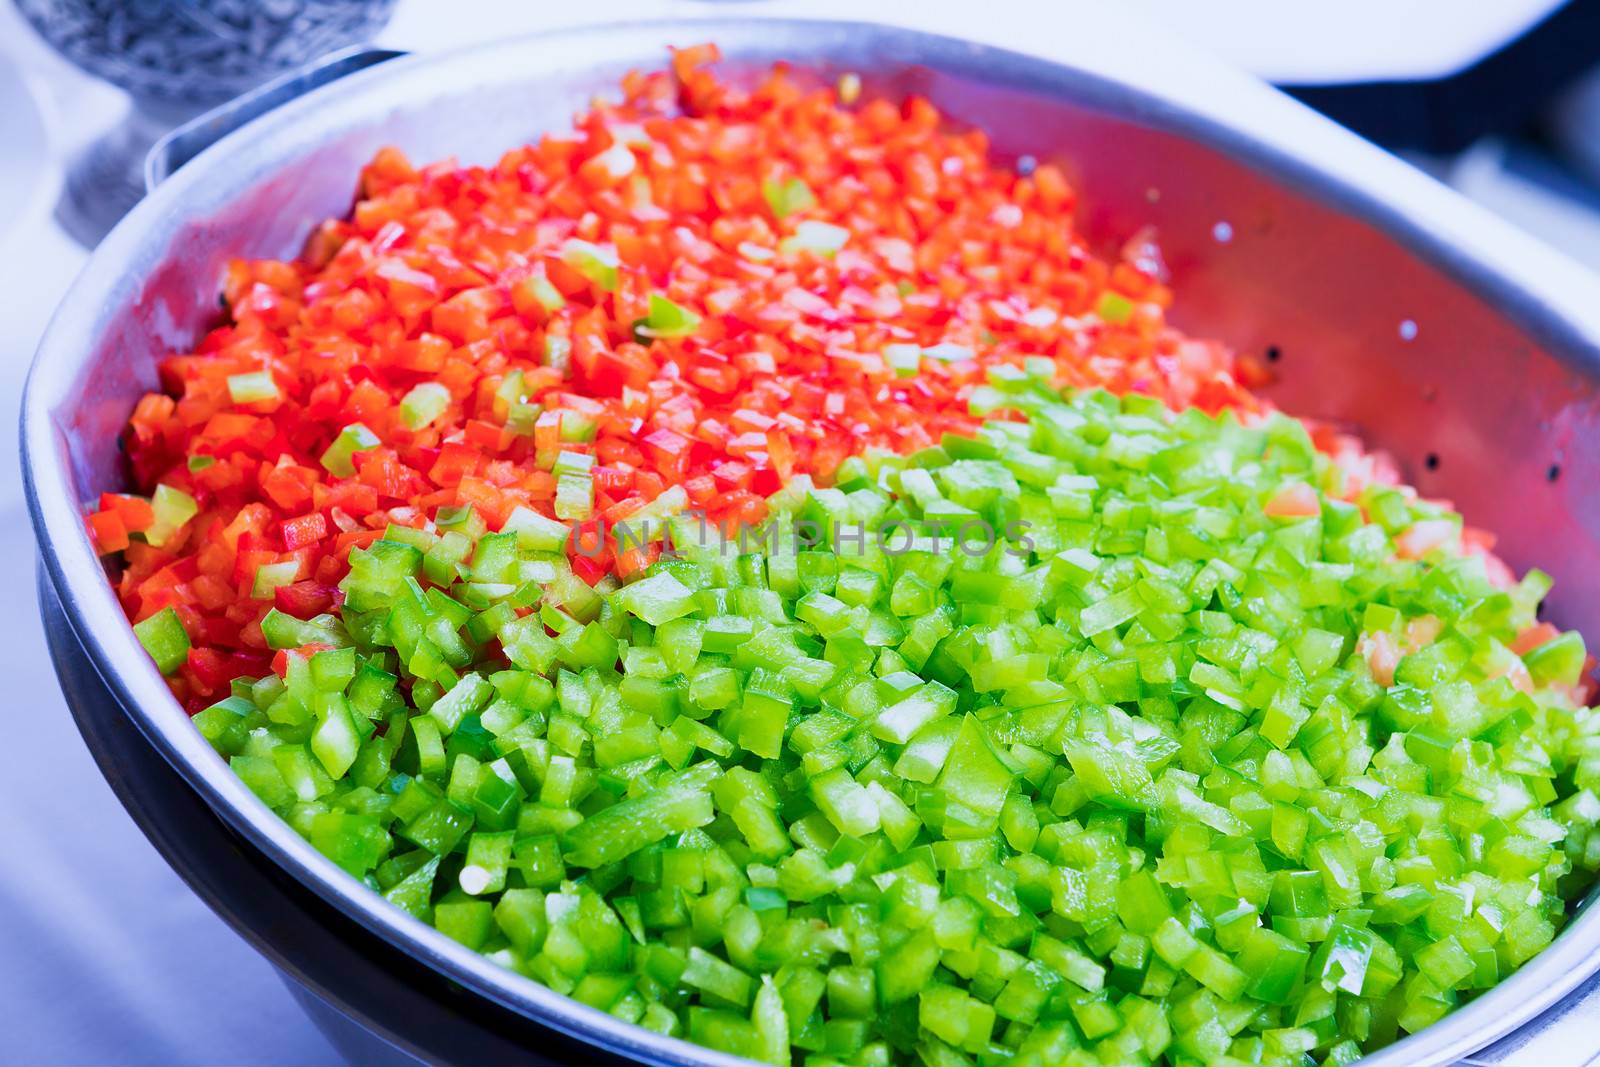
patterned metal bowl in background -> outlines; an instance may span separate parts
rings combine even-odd
[[[388,21],[396,0],[14,0],[24,17],[49,44],[80,68],[125,90],[133,100],[127,121],[88,148],[72,163],[56,216],[75,238],[92,247],[143,194],[141,171],[144,154],[160,134],[196,114],[328,52],[370,39]]]

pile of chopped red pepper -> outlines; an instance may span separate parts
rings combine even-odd
[[[569,133],[550,134],[484,168],[442,162],[418,169],[392,148],[366,166],[352,217],[323,223],[300,261],[238,260],[223,286],[229,322],[160,364],[164,390],[140,400],[126,446],[138,488],[182,493],[199,511],[164,536],[147,537],[155,518],[147,499],[107,493],[89,524],[102,552],[125,554],[120,593],[135,621],[175,606],[194,644],[173,688],[193,711],[268,661],[258,622],[271,606],[303,618],[332,607],[350,549],[375,541],[389,523],[422,527],[441,509],[471,505],[493,529],[519,504],[569,520],[617,522],[680,486],[690,506],[729,526],[761,520],[768,496],[797,472],[826,481],[843,458],[875,448],[909,452],[977,424],[966,401],[989,367],[1035,355],[1053,360],[1060,383],[1149,393],[1176,405],[1254,407],[1225,348],[1179,334],[1163,318],[1170,296],[1139,243],[1114,262],[1095,255],[1074,233],[1075,194],[1057,167],[1044,163],[1025,175],[989,161],[982,131],[950,131],[927,100],[848,102],[853,87],[808,90],[781,68],[749,92],[719,82],[706,68],[713,48],[676,52],[672,72],[630,75],[620,104],[595,106]],[[591,501],[558,508],[559,452],[590,456]],[[586,579],[640,563],[608,554],[574,561]],[[652,303],[679,327],[651,329]],[[342,466],[326,453],[348,430]]]

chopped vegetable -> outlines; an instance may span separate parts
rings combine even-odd
[[[658,294],[652,293],[649,299],[649,313],[643,321],[643,331],[647,337],[676,338],[692,335],[700,323],[700,316]]]
[[[376,448],[382,443],[371,430],[358,422],[344,427],[320,457],[320,464],[333,476],[349,478],[355,475],[354,454]]]
[[[176,611],[170,607],[134,625],[134,631],[162,674],[171,674],[184,663],[191,646],[187,633]]]
[[[787,252],[807,252],[818,255],[830,256],[842,249],[851,237],[848,228],[814,220],[804,220],[797,225],[793,234],[780,242],[780,250]]]
[[[808,210],[816,205],[816,199],[809,186],[799,177],[791,177],[783,180],[769,179],[762,183],[762,192],[770,209],[775,217],[781,220],[791,215]]]
[[[1128,322],[1133,313],[1133,305],[1127,298],[1113,291],[1103,293],[1096,307],[1096,311],[1100,318],[1108,323],[1119,325]]]
[[[665,546],[660,518],[643,543],[608,533],[669,490],[685,494],[680,511],[730,534],[765,518],[771,494],[802,476],[827,486],[841,467],[876,449],[913,454],[980,423],[969,403],[991,368],[1047,359],[1057,380],[1147,392],[1174,406],[1260,410],[1223,346],[1184,337],[1162,319],[1171,293],[1135,260],[1103,259],[1074,234],[1075,196],[1055,165],[1022,173],[989,160],[981,132],[951,128],[925,100],[871,100],[848,74],[831,94],[804,92],[781,70],[750,91],[721,83],[705,65],[710,51],[688,49],[668,71],[631,78],[619,101],[599,104],[576,128],[511,151],[494,167],[418,166],[386,148],[364,169],[356,210],[317,229],[300,261],[237,260],[222,287],[229,322],[160,366],[164,390],[139,401],[125,440],[135,487],[148,498],[161,484],[194,500],[196,510],[183,530],[155,526],[131,504],[102,499],[88,522],[97,549],[124,558],[118,589],[133,618],[180,603],[200,653],[172,682],[192,711],[224,696],[229,678],[267,666],[256,629],[265,611],[326,612],[352,553],[396,526],[427,532],[441,510],[468,506],[493,531],[518,507],[558,521],[589,523],[596,554],[575,559],[578,581],[634,574]],[[594,457],[588,484],[551,472],[563,449]],[[1092,311],[1112,292],[1140,309],[1126,323],[1093,322]],[[255,582],[262,567],[300,562],[293,583]],[[430,575],[444,575],[453,543],[433,553]],[[938,227],[918,224],[923,204],[937,205]]]
[[[451,397],[447,387],[437,382],[424,382],[413,387],[402,399],[399,406],[400,417],[406,428],[414,432],[424,429],[445,413],[448,408]]]
[[[355,554],[337,622],[263,624],[289,651],[285,677],[252,682],[196,718],[261,795],[330,856],[459,940],[586,1002],[615,1005],[721,1050],[780,1063],[825,1049],[883,1048],[886,1060],[1092,1048],[1084,1064],[1216,1059],[1291,1063],[1382,1043],[1380,1012],[1411,1030],[1496,982],[1548,942],[1600,862],[1600,778],[1587,746],[1600,721],[1571,697],[1576,635],[1539,635],[1521,688],[1500,667],[1533,622],[1540,584],[1501,590],[1475,555],[1397,556],[1396,538],[1440,509],[1405,495],[1361,512],[1330,493],[1338,473],[1298,422],[1273,414],[1252,424],[1090,391],[1060,399],[1043,379],[996,375],[997,406],[1025,414],[913,458],[876,453],[832,490],[794,484],[768,501],[781,527],[814,515],[854,516],[858,536],[756,555],[692,536],[629,582],[574,595],[557,528],[526,510],[466,547],[454,570],[431,575],[417,546],[384,539]],[[1374,630],[1412,635],[1389,683],[1376,681],[1360,644]],[[141,637],[169,667],[187,644],[171,610],[141,625]],[[951,515],[970,525],[1014,518],[978,553],[947,528]],[[456,872],[451,885],[407,885],[442,856]],[[907,529],[909,551],[888,552],[890,527]]]
[[[1515,578],[1447,508],[1421,500],[1351,440],[1273,413],[1243,387],[1233,356],[1164,323],[1170,293],[1139,256],[1102,260],[1074,236],[1075,194],[1055,165],[1018,173],[989,162],[982,133],[948,129],[927,101],[862,100],[859,77],[808,93],[779,71],[748,91],[718,82],[705,47],[676,53],[672,74],[630,75],[622,100],[490,167],[414,166],[390,149],[366,167],[353,217],[321,226],[301,262],[235,262],[223,290],[231,321],[161,367],[166,392],[141,399],[125,439],[138,494],[104,494],[87,520],[141,641],[203,734],[258,796],[353,877],[448,936],[555,990],[649,1028],[771,1064],[1342,1064],[1438,1018],[1547,946],[1600,865],[1600,782],[1583,639],[1535,620],[1548,577]]]
[[[198,512],[198,505],[194,497],[183,491],[163,483],[157,486],[151,501],[151,518],[144,530],[144,538],[147,544],[157,547],[166,545]]]
[[[270,372],[266,371],[232,375],[226,380],[230,396],[235,403],[244,404],[277,399],[280,393]]]
[[[563,245],[560,252],[562,260],[600,289],[607,291],[616,290],[618,283],[618,257],[614,250],[608,249],[586,241],[571,239]]]

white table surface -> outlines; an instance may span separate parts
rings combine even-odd
[[[40,209],[0,242],[0,426],[0,486],[0,586],[18,591],[0,620],[0,676],[7,680],[6,743],[0,752],[0,1063],[157,1065],[286,1063],[306,1067],[338,1062],[331,1049],[297,1009],[269,966],[188,891],[136,829],[98,774],[72,724],[50,669],[34,601],[34,550],[21,496],[15,429],[17,404],[28,361],[51,310],[85,257]],[[1229,0],[1202,19],[1189,0],[1136,0],[1150,18],[1270,75],[1284,76],[1294,61],[1310,76],[1360,76],[1376,64],[1371,48],[1308,49],[1283,12],[1300,6]],[[31,37],[10,5],[0,0],[0,61],[19,65],[40,86],[56,140],[45,169],[117,116],[120,98],[67,66]],[[384,42],[419,49],[462,44],[495,25],[497,35],[585,17],[533,2],[403,0]],[[1552,0],[1483,5],[1493,16],[1475,17],[1475,6],[1432,0],[1377,4],[1362,1],[1339,9],[1385,8],[1396,19],[1446,16],[1449,24],[1408,60],[1416,72],[1473,58],[1494,35],[1525,25],[1554,4]],[[1011,18],[1070,27],[1070,5],[1026,5],[992,1],[981,6],[986,20]],[[947,30],[973,6],[925,0],[915,11]],[[608,12],[668,6],[629,2]],[[1237,24],[1216,13],[1230,8]],[[1286,53],[1281,41],[1301,42]]]

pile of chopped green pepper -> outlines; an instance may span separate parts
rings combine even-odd
[[[565,525],[524,512],[496,534],[458,513],[425,531],[398,527],[354,556],[338,617],[269,616],[262,631],[287,656],[285,673],[242,684],[194,721],[252,789],[327,856],[394,904],[505,966],[626,1021],[768,1063],[843,1064],[1342,1064],[1433,1021],[1546,946],[1600,862],[1600,719],[1579,705],[1583,642],[1569,633],[1520,656],[1511,650],[1549,584],[1537,571],[1509,590],[1493,585],[1480,558],[1447,548],[1419,561],[1397,558],[1394,541],[1416,522],[1460,519],[1399,489],[1372,486],[1347,503],[1340,473],[1294,420],[1273,415],[1254,425],[1099,392],[1060,396],[1023,369],[1002,373],[973,400],[983,410],[1025,414],[912,455],[848,459],[828,489],[797,480],[773,498],[773,526],[731,543],[682,514],[666,520],[674,549],[631,584],[588,586],[567,566]],[[174,617],[140,625],[161,661],[187,643]],[[1315,514],[1271,515],[1268,502],[1310,487]],[[1401,651],[1391,679],[1376,679],[1366,651],[1385,642]]]

